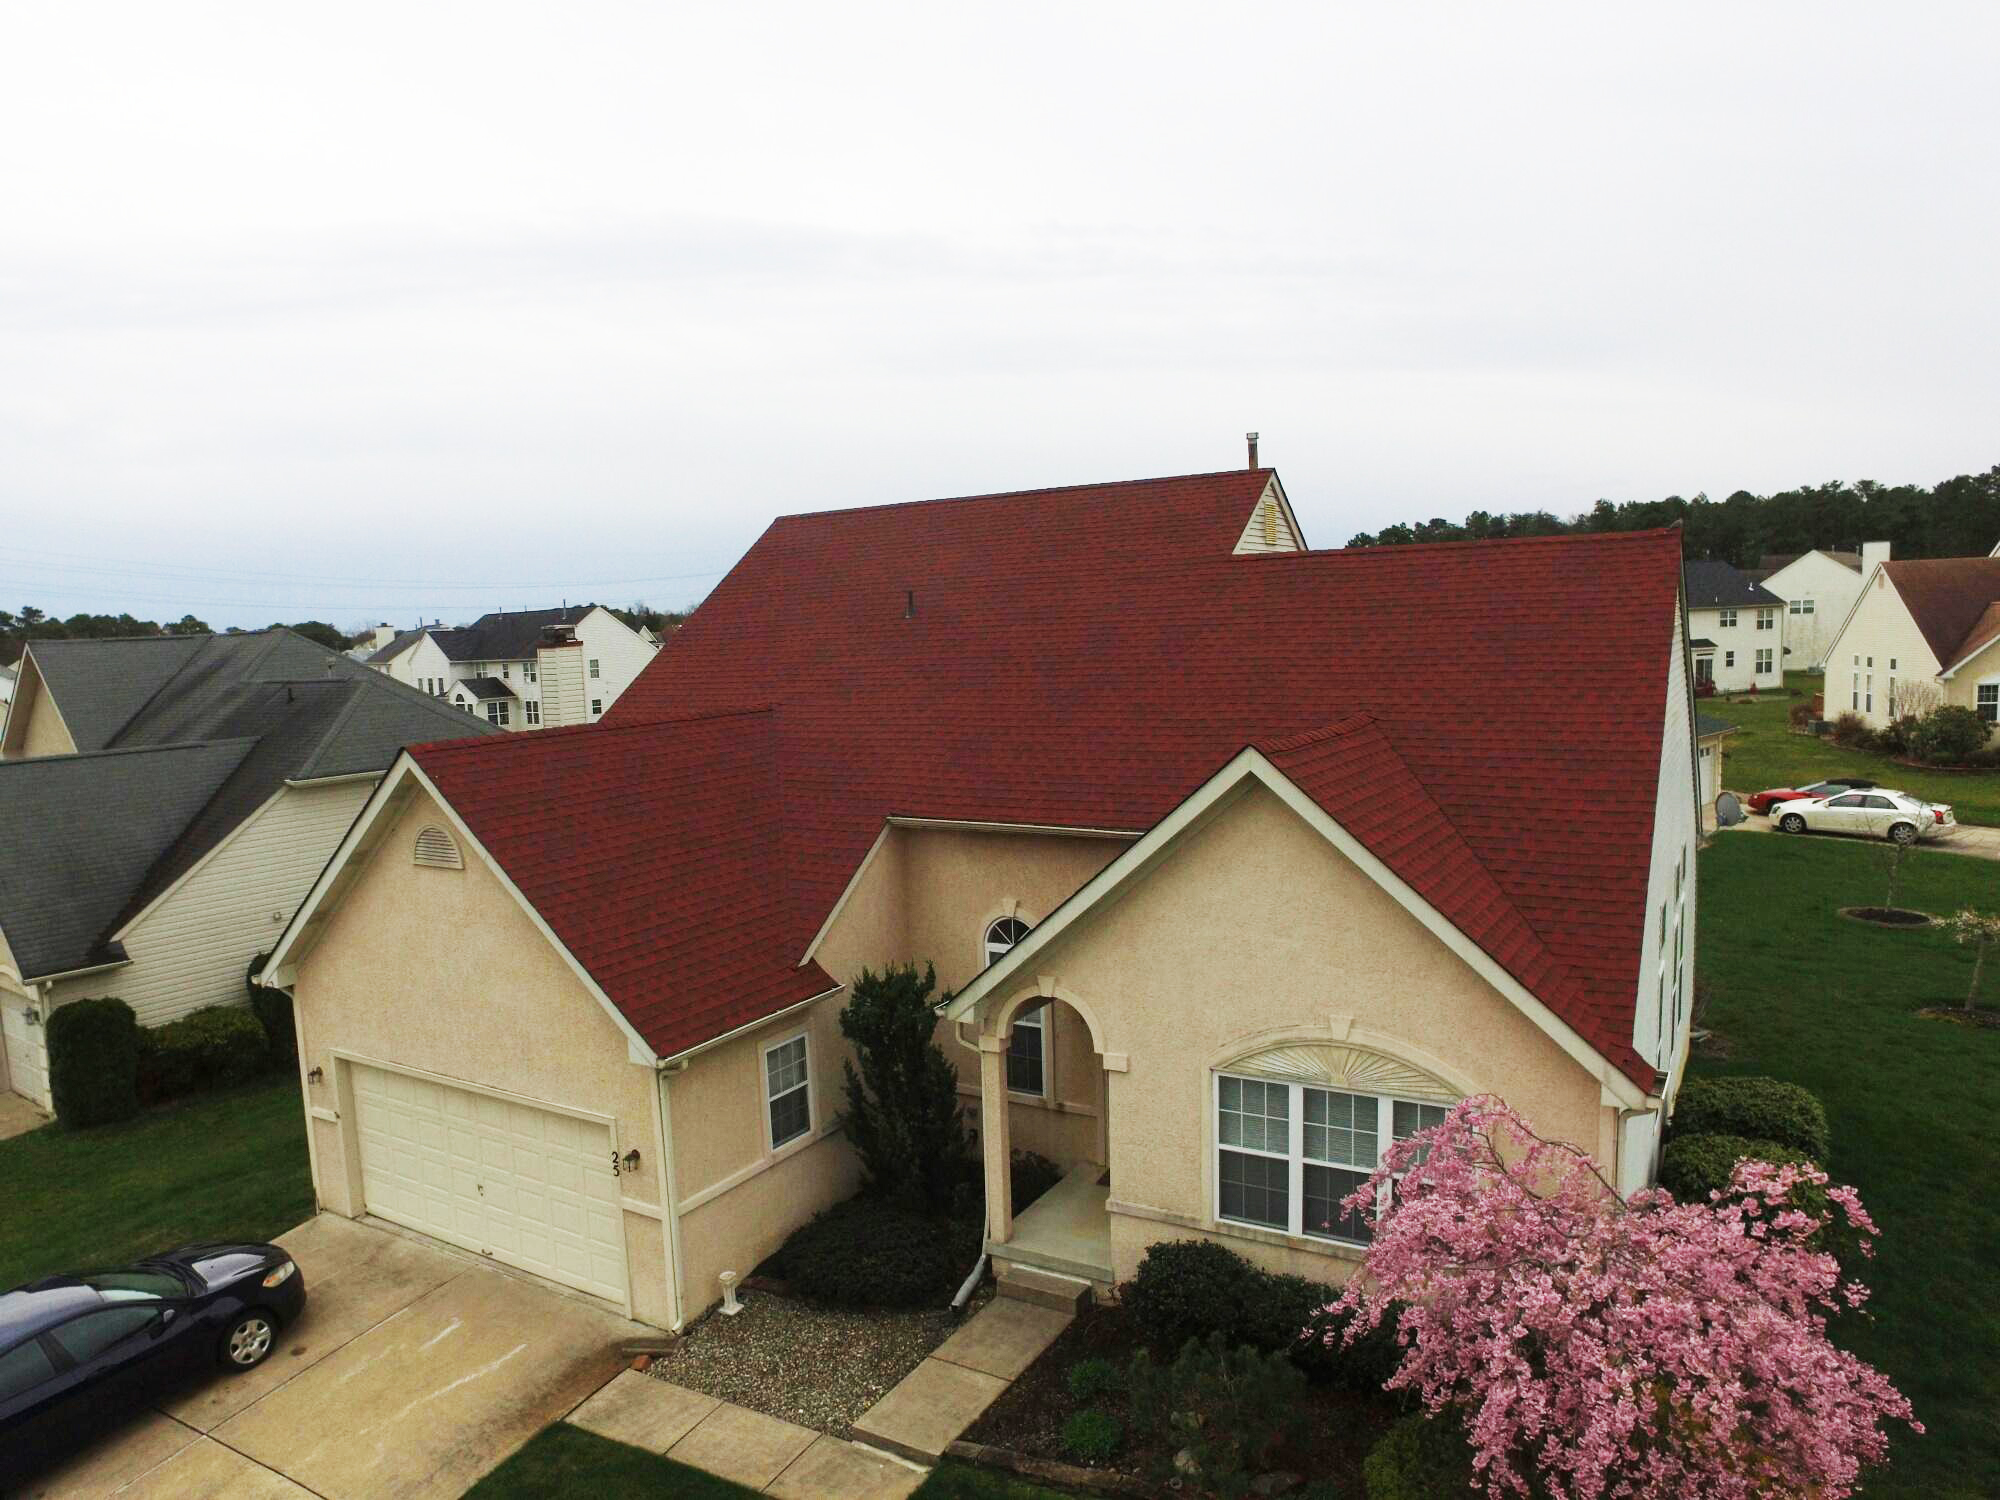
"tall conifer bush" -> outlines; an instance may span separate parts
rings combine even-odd
[[[943,1213],[972,1153],[972,1136],[962,1117],[955,1072],[935,1039],[934,968],[927,963],[921,975],[914,965],[893,966],[878,974],[864,968],[851,986],[851,999],[839,1017],[842,1033],[855,1048],[856,1062],[844,1063],[847,1107],[846,1131],[863,1162],[869,1192],[915,1208]]]

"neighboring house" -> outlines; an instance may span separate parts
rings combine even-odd
[[[5,714],[4,709],[11,701],[17,678],[17,670],[13,665],[0,664],[0,725],[4,725]]]
[[[1698,795],[1700,807],[1711,811],[1723,788],[1721,776],[1724,756],[1723,744],[1727,737],[1736,732],[1738,726],[1710,715],[1697,713],[1695,719]]]
[[[859,1178],[841,1127],[845,989],[865,965],[936,964],[944,1045],[983,1143],[991,1252],[1010,1283],[1030,1268],[1101,1288],[1129,1275],[1152,1240],[1207,1236],[1266,1264],[1338,1282],[1360,1261],[1366,1231],[1333,1206],[1397,1136],[1436,1121],[1456,1098],[1492,1090],[1597,1156],[1622,1190],[1648,1183],[1685,1058],[1695,914],[1696,767],[1676,531],[1307,552],[1275,472],[1258,470],[793,516],[774,522],[601,726],[414,750],[396,761],[288,928],[265,977],[295,994],[317,1198],[331,1212],[377,1215],[590,1294],[651,1324],[682,1327]],[[1018,1147],[1050,1156],[1068,1175],[1016,1218],[1006,1164]]]
[[[1786,602],[1753,580],[1747,573],[1725,562],[1697,560],[1684,563],[1685,588],[1696,689],[1709,682],[1720,693],[1782,687],[1785,655]]]
[[[1766,555],[1754,576],[1766,590],[1786,603],[1785,643],[1792,656],[1791,666],[1823,671],[1832,638],[1859,595],[1865,574],[1891,554],[1889,542],[1865,543],[1859,553],[1817,550],[1795,555]]]
[[[555,609],[488,614],[466,627],[430,626],[399,632],[367,658],[370,666],[502,728],[513,730],[595,723],[651,661],[658,645],[599,605],[584,605]]]
[[[0,780],[0,1085],[50,1108],[43,1024],[53,1010],[74,999],[113,994],[131,1004],[143,1025],[161,1024],[204,1005],[245,1002],[245,971],[252,956],[269,950],[393,757],[406,743],[495,732],[286,630],[239,635],[33,642],[23,662],[22,692]],[[47,753],[20,759],[17,747],[29,744]]]
[[[398,634],[397,630],[386,622],[356,634],[354,641],[347,654],[359,660],[365,660],[393,642]]]
[[[1824,713],[1829,720],[1853,712],[1872,727],[1883,727],[1895,718],[1951,703],[1973,708],[1991,725],[2000,724],[2000,557],[1883,561],[1873,569],[1830,646],[1824,689]]]

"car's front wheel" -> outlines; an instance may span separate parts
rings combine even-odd
[[[1889,829],[1888,838],[1897,845],[1908,846],[1916,841],[1918,832],[1915,826],[1906,822],[1898,822]]]
[[[1793,834],[1800,834],[1806,832],[1806,822],[1801,814],[1791,813],[1783,816],[1780,820],[1780,827],[1785,832]]]
[[[234,1373],[241,1373],[255,1368],[267,1358],[275,1342],[276,1326],[270,1315],[262,1310],[254,1310],[239,1315],[224,1334],[219,1347],[220,1361],[225,1369]]]

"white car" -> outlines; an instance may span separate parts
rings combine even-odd
[[[1785,801],[1775,810],[1777,826],[1786,833],[1823,832],[1879,836],[1904,845],[1956,826],[1950,806],[1928,803],[1901,792],[1879,787],[1863,791],[1850,791],[1826,797]]]

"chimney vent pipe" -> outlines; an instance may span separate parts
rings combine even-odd
[[[904,618],[909,619],[914,618],[915,611],[914,600],[914,590],[910,589],[906,591],[906,608]]]
[[[1251,431],[1246,433],[1248,448],[1248,468],[1254,470],[1259,467],[1259,432]]]

